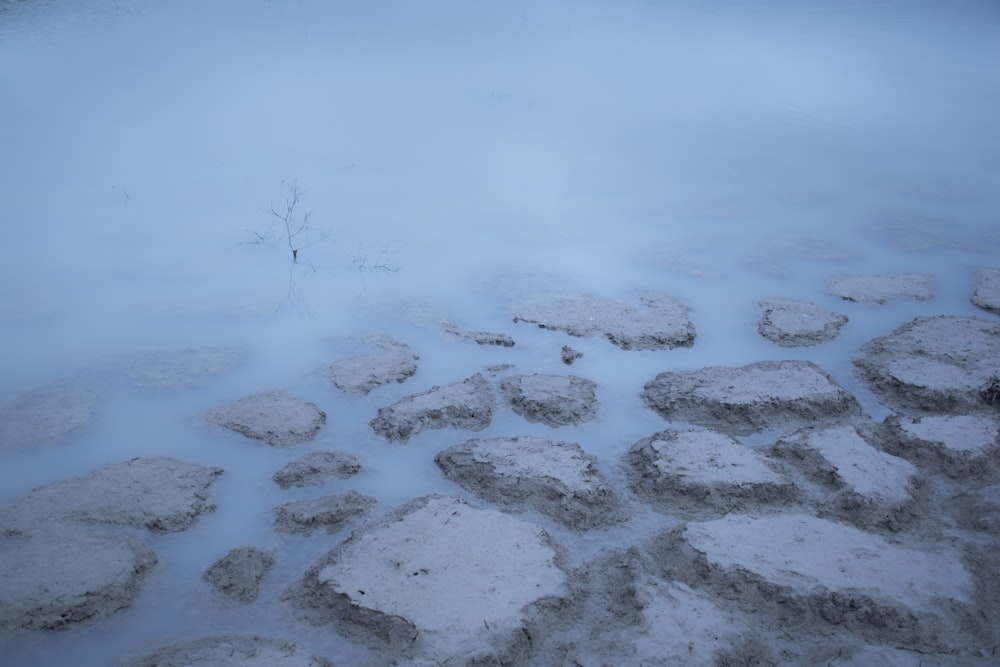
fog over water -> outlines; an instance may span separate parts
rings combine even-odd
[[[303,629],[269,606],[252,614],[215,607],[200,573],[232,547],[253,544],[277,551],[277,563],[261,597],[281,591],[342,536],[281,536],[273,532],[271,510],[285,501],[318,495],[316,489],[281,491],[269,477],[286,462],[312,449],[338,448],[360,456],[361,475],[329,487],[377,495],[380,512],[430,491],[470,497],[439,474],[433,454],[473,434],[452,430],[424,432],[405,445],[386,443],[367,425],[378,409],[407,394],[463,379],[491,364],[514,363],[519,372],[566,373],[558,352],[566,337],[512,322],[513,307],[526,296],[550,290],[584,291],[632,303],[645,288],[669,292],[689,306],[698,337],[692,349],[625,353],[598,339],[572,340],[585,356],[569,371],[596,380],[602,408],[595,423],[555,430],[500,409],[480,437],[531,434],[577,442],[599,458],[610,476],[625,449],[665,425],[638,397],[644,383],[663,370],[803,357],[821,364],[878,419],[887,413],[853,377],[849,361],[862,343],[922,314],[986,315],[969,304],[977,267],[1000,267],[1000,6],[992,0],[946,2],[791,0],[616,2],[294,1],[0,0],[0,393],[16,392],[75,377],[105,355],[167,345],[236,344],[251,352],[235,371],[180,390],[137,392],[112,379],[90,425],[54,443],[0,452],[0,501],[7,502],[35,486],[139,455],[166,455],[227,470],[212,489],[219,508],[188,531],[149,540],[160,560],[133,609],[83,629],[17,640],[0,652],[0,664],[105,664],[132,650],[175,639],[236,630],[285,637],[349,666],[366,651],[319,629]],[[270,389],[287,389],[321,406],[330,420],[314,443],[276,450],[206,426],[201,415],[217,405]],[[323,365],[364,350],[355,337],[390,332],[422,357],[416,377],[357,399],[338,391],[322,375]],[[780,348],[756,335],[759,297],[802,298],[851,317],[837,340],[806,351]],[[840,301],[827,292],[833,276],[899,271],[931,274],[934,298],[875,306]],[[446,317],[463,327],[509,333],[518,343],[510,350],[457,341],[418,321],[418,310]],[[283,212],[289,184],[303,192],[294,214],[311,213],[295,265],[270,208]],[[538,518],[580,560],[630,539],[613,531],[580,537]]]

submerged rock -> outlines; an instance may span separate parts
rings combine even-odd
[[[283,490],[292,487],[302,487],[322,483],[331,478],[346,479],[360,472],[361,466],[357,457],[349,453],[336,451],[320,451],[307,454],[291,462],[275,473],[273,479]]]
[[[584,530],[622,520],[617,498],[597,467],[595,457],[584,452],[578,444],[547,440],[528,436],[510,438],[473,439],[446,449],[437,454],[435,461],[447,477],[486,500],[514,511],[537,510],[572,528]]]
[[[391,441],[404,442],[426,428],[464,428],[476,431],[484,429],[492,420],[493,396],[489,383],[481,374],[477,373],[464,381],[442,387],[436,386],[427,391],[405,397],[391,406],[379,409],[377,416],[369,423],[375,433]]]
[[[932,295],[928,276],[919,274],[884,274],[886,275],[849,276],[833,279],[830,288],[830,293],[845,300],[867,303],[883,304],[894,298],[905,298],[919,300],[929,300]]]
[[[193,524],[200,514],[215,510],[215,504],[210,500],[209,488],[223,469],[199,466],[164,457],[134,459],[105,467],[83,476],[54,482],[34,489],[11,505],[0,509],[0,527],[25,532],[32,532],[38,525],[53,521],[79,521],[91,523],[135,526],[158,532],[173,532],[185,530]]]
[[[930,318],[918,317],[887,335],[868,342],[861,349],[863,356],[853,360],[857,373],[885,403],[898,409],[951,414],[959,414],[986,409],[1000,409],[1000,323],[973,317],[940,316]]]
[[[6,535],[0,530],[0,628],[2,634],[38,630],[58,630],[91,618],[103,617],[130,606],[137,595],[148,570],[156,564],[157,558],[153,552],[134,540],[120,536],[95,534],[81,527],[65,525],[56,530],[43,530],[27,535]]]
[[[418,357],[409,346],[387,335],[368,337],[364,342],[379,348],[381,352],[351,357],[331,364],[329,368],[329,376],[332,383],[340,389],[350,394],[366,395],[379,386],[391,383],[401,383],[416,373]]]
[[[662,373],[646,384],[642,396],[647,405],[668,421],[685,421],[734,435],[748,435],[756,431],[838,421],[845,417],[860,414],[860,408],[853,396],[813,363],[804,361],[764,361],[740,367],[710,367],[697,370]]]
[[[557,553],[543,530],[499,511],[474,509],[459,499],[431,496],[411,502],[379,524],[357,531],[308,570],[302,582],[287,592],[313,622],[335,624],[337,629],[383,653],[385,665],[402,655],[418,663],[467,665],[510,662],[527,651],[531,642],[524,629],[524,619],[530,608],[549,599],[558,599],[565,594],[565,574],[557,564]]]
[[[145,656],[120,662],[117,667],[191,667],[197,665],[216,667],[337,667],[331,660],[310,654],[290,641],[253,636],[227,636],[211,637],[164,646]]]
[[[223,596],[241,603],[248,603],[254,601],[258,595],[260,584],[273,565],[274,559],[270,553],[250,547],[240,547],[232,550],[207,569],[203,577]]]
[[[91,383],[74,379],[19,393],[6,398],[0,405],[0,450],[22,448],[60,439],[83,428],[91,421],[95,406],[101,396],[99,390]]]
[[[980,269],[978,276],[978,285],[971,299],[973,304],[982,309],[995,314],[1000,314],[1000,269]]]
[[[326,414],[313,403],[304,401],[286,392],[274,391],[254,395],[240,399],[234,403],[210,411],[205,417],[208,422],[238,432],[249,438],[259,440],[275,446],[285,446],[311,440],[326,422]]]
[[[688,317],[686,306],[672,296],[656,293],[644,294],[640,300],[645,308],[637,309],[612,300],[591,295],[570,293],[538,297],[521,305],[515,312],[514,321],[533,323],[544,329],[560,330],[577,337],[601,336],[624,350],[653,350],[692,346],[695,338],[695,330]]]
[[[534,374],[510,376],[501,381],[501,390],[515,412],[531,422],[541,422],[554,427],[579,424],[593,419],[597,412],[596,383],[590,380],[576,376]]]
[[[841,327],[849,321],[847,317],[819,307],[814,304],[790,299],[773,297],[760,300],[759,305],[763,314],[757,328],[760,335],[784,347],[808,346],[831,340],[837,336]]]
[[[206,346],[202,347],[167,347],[142,351],[110,358],[110,366],[124,373],[138,389],[166,389],[177,388],[197,383],[206,378],[228,372],[245,360],[247,353],[245,349],[229,346]]]
[[[328,533],[335,533],[342,529],[349,521],[365,515],[377,503],[374,498],[362,495],[353,491],[311,499],[288,502],[280,506],[276,511],[275,526],[281,532],[310,535],[313,531],[322,528]]]

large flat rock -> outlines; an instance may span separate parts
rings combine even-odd
[[[407,396],[391,406],[379,409],[377,416],[369,422],[375,433],[391,441],[404,442],[424,429],[461,428],[477,431],[484,429],[491,422],[494,402],[492,390],[488,381],[478,373],[464,381],[444,386],[436,386],[427,391]]]
[[[514,321],[532,323],[542,328],[562,331],[577,337],[603,337],[624,350],[656,350],[692,346],[695,338],[695,330],[688,317],[687,307],[672,296],[659,293],[647,293],[640,298],[643,308],[636,308],[608,299],[588,294],[570,293],[537,296],[516,308]]]
[[[929,277],[921,274],[896,273],[877,275],[845,276],[836,278],[831,282],[830,293],[848,301],[876,304],[883,304],[893,299],[902,298],[918,300],[926,300],[932,297]]]
[[[71,525],[55,530],[41,530],[30,535],[6,536],[0,531],[0,631],[4,634],[35,630],[57,630],[93,618],[104,617],[131,605],[148,571],[157,561],[155,554],[137,541],[120,536],[95,534],[83,528]]]
[[[762,315],[757,327],[760,335],[783,347],[810,346],[833,339],[838,335],[841,327],[848,322],[848,317],[806,302],[778,297],[771,297],[758,301]]]
[[[660,509],[668,512],[679,510],[694,511],[707,509],[728,512],[760,504],[794,500],[796,489],[793,483],[774,469],[768,459],[757,451],[738,442],[728,435],[704,429],[682,431],[668,430],[640,440],[624,456],[631,488],[641,497]]]
[[[402,654],[432,664],[465,665],[503,663],[526,651],[529,643],[524,627],[525,610],[540,602],[565,595],[565,574],[557,564],[557,552],[543,530],[499,511],[476,509],[457,499],[431,495],[408,504],[383,522],[356,532],[309,570],[301,584],[288,592],[316,622],[333,622],[338,629],[386,653],[386,664]]]
[[[208,422],[237,432],[249,438],[261,441],[274,446],[285,446],[311,440],[326,422],[326,413],[313,404],[284,391],[272,391],[245,397],[233,403],[212,410],[205,416]]]
[[[864,355],[853,360],[857,373],[885,403],[902,411],[960,414],[987,409],[1000,410],[1000,322],[988,321],[975,317],[940,316],[936,317],[918,317],[885,336],[871,340],[860,349]]]
[[[505,378],[501,381],[501,391],[515,412],[531,422],[540,422],[555,427],[579,424],[593,419],[597,412],[596,382],[573,375],[559,375],[533,374],[531,375],[516,375]]]
[[[446,476],[485,500],[515,511],[534,509],[576,529],[588,529],[621,520],[618,500],[597,466],[596,458],[583,451],[578,444],[522,436],[511,438],[473,439],[441,451],[434,459]]]
[[[793,427],[810,423],[828,423],[860,413],[860,408],[853,396],[813,363],[805,361],[764,361],[740,367],[711,367],[689,371],[664,372],[646,384],[642,396],[647,405],[668,421],[689,422],[733,435],[746,435],[763,430]]]
[[[116,667],[192,667],[196,665],[209,667],[336,667],[334,663],[325,658],[311,654],[291,641],[250,635],[246,636],[232,635],[210,637],[163,646],[147,655],[122,661]]]
[[[0,450],[25,448],[64,438],[81,429],[91,422],[101,392],[93,383],[78,379],[73,379],[18,393],[4,398],[0,403]]]
[[[409,346],[387,335],[367,337],[365,343],[378,348],[379,352],[351,357],[332,363],[328,370],[330,381],[340,389],[348,393],[358,395],[366,395],[376,388],[385,384],[403,382],[416,373],[418,357]]]
[[[971,299],[973,304],[982,309],[995,314],[1000,314],[1000,269],[981,269],[978,273],[978,282],[977,287]]]
[[[57,481],[34,489],[10,505],[0,509],[0,527],[29,533],[45,522],[70,520],[101,524],[126,525],[144,528],[157,532],[174,532],[184,530],[193,524],[200,514],[214,510],[215,506],[210,497],[209,488],[223,469],[199,466],[164,457],[133,459],[104,467],[84,476]]]
[[[924,468],[957,479],[994,473],[1000,463],[1000,420],[988,414],[973,415],[932,415],[917,417],[890,416],[884,421],[885,449],[891,453],[910,460]]]

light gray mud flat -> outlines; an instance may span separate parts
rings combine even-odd
[[[1000,269],[981,269],[978,273],[978,285],[971,299],[973,304],[982,309],[995,314],[1000,314]]]
[[[311,440],[326,422],[326,414],[314,404],[300,399],[286,392],[272,391],[245,397],[231,404],[214,409],[206,415],[206,420],[210,423],[235,431],[249,438],[262,441],[272,446],[286,446]]]
[[[657,537],[648,548],[665,579],[677,579],[756,618],[762,638],[777,645],[789,641],[794,655],[811,642],[856,646],[859,642],[903,646],[916,651],[961,654],[980,658],[988,656],[994,644],[991,623],[973,604],[977,582],[964,565],[962,555],[946,544],[924,544],[914,547],[889,542],[879,536],[849,526],[803,514],[778,514],[758,517],[735,515],[704,522],[693,522]]]
[[[105,467],[84,476],[54,482],[34,489],[10,505],[0,508],[0,529],[30,532],[46,522],[71,520],[91,523],[134,526],[158,532],[182,531],[191,526],[201,513],[215,510],[215,504],[210,500],[209,487],[223,470],[185,463],[171,458],[157,457],[134,459]]]
[[[850,276],[836,278],[831,282],[830,293],[847,301],[851,301],[875,304],[883,304],[893,299],[900,298],[919,300],[931,299],[932,294],[928,276],[919,274],[886,274],[882,275]]]
[[[365,337],[364,342],[380,349],[380,352],[352,357],[335,362],[328,369],[330,381],[340,389],[350,394],[366,395],[376,388],[385,384],[403,382],[416,373],[418,357],[409,346],[388,335]]]
[[[83,380],[73,379],[27,391],[8,397],[0,405],[0,450],[24,448],[62,438],[84,427],[91,421],[95,407],[100,397],[100,392],[94,384]]]
[[[755,450],[739,443],[728,435],[704,429],[682,431],[668,430],[640,440],[623,457],[631,488],[636,494],[662,511],[674,513],[724,513],[767,504],[794,502],[798,494],[795,484],[775,469],[774,464]]]
[[[324,658],[310,654],[292,642],[257,636],[234,636],[211,637],[164,646],[145,656],[123,660],[116,667],[190,667],[196,665],[203,665],[215,667],[337,667],[334,663]]]
[[[282,505],[276,510],[275,526],[280,532],[310,535],[315,530],[323,528],[329,533],[338,532],[351,520],[364,516],[377,503],[374,498],[360,494],[355,491],[349,491],[344,493],[326,496],[319,498],[293,501]]]
[[[156,554],[135,540],[121,536],[96,534],[79,525],[65,524],[29,534],[0,533],[0,633],[4,634],[35,630],[58,630],[89,619],[103,617],[130,606],[136,596],[147,573],[157,562]]]
[[[383,665],[398,659],[412,659],[414,664],[476,665],[485,664],[521,664],[531,645],[524,621],[534,608],[559,604],[566,592],[566,578],[556,548],[540,528],[495,510],[476,509],[457,499],[431,495],[405,505],[386,519],[356,532],[309,569],[301,582],[286,593],[312,622],[334,625],[338,630],[373,647],[384,656]]]
[[[261,582],[274,564],[273,555],[268,552],[250,547],[241,547],[232,550],[208,568],[204,574],[204,579],[225,598],[241,603],[253,602],[257,597]]]
[[[782,438],[770,449],[770,453],[790,462],[801,470],[805,476],[823,487],[814,501],[821,510],[863,526],[878,526],[897,530],[913,516],[912,508],[915,486],[921,481],[917,468],[907,460],[888,454],[875,448],[852,426],[844,425],[828,428],[808,428],[791,436]]]
[[[436,386],[427,391],[407,396],[391,406],[379,409],[377,416],[369,422],[374,432],[390,441],[405,442],[425,428],[438,429],[448,427],[478,431],[487,427],[492,419],[494,398],[490,384],[481,374],[477,373],[464,381],[444,386]]]
[[[978,411],[1000,409],[1000,322],[988,321],[975,317],[938,316],[929,318],[918,317],[887,335],[868,342],[861,349],[863,356],[853,360],[858,375],[867,382],[882,401],[899,410],[951,414],[963,414]]]
[[[842,326],[848,322],[847,316],[821,308],[812,303],[777,297],[761,299],[758,304],[763,313],[757,327],[760,335],[783,347],[792,347],[809,346],[830,340],[837,336]]]
[[[817,366],[809,361],[764,361],[740,367],[711,367],[690,371],[664,372],[646,384],[642,396],[646,404],[668,421],[685,421],[733,435],[749,435],[755,432],[778,428],[786,429],[808,424],[831,423],[860,414],[860,407],[854,397]]]
[[[624,520],[619,502],[610,486],[598,470],[596,459],[582,450],[578,444],[523,436],[510,438],[473,439],[446,449],[437,454],[435,461],[447,477],[486,500],[509,510],[520,511],[534,509],[553,518],[571,528],[584,530]]]
[[[624,350],[657,350],[692,346],[695,338],[695,330],[688,317],[687,307],[674,297],[660,293],[646,293],[639,298],[644,308],[634,308],[612,300],[588,294],[571,293],[540,296],[521,304],[515,311],[514,321],[532,323],[542,328],[562,331],[577,337],[603,337]]]
[[[939,472],[954,479],[995,475],[1000,467],[1000,420],[988,414],[974,415],[935,415],[911,418],[892,415],[883,422],[884,446],[888,452],[906,459],[925,469]]]
[[[274,474],[272,479],[283,489],[320,484],[332,478],[345,479],[352,477],[360,471],[361,467],[359,459],[355,456],[346,452],[332,451],[312,452],[292,461]]]
[[[579,424],[593,419],[597,412],[596,383],[591,380],[573,375],[557,375],[533,374],[511,376],[503,379],[500,386],[503,394],[515,412],[531,422],[540,422],[555,427]]]

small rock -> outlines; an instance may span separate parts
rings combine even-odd
[[[501,390],[515,412],[531,422],[540,422],[554,427],[579,424],[593,419],[597,411],[596,384],[590,380],[575,376],[533,374],[510,376],[501,381]]]
[[[894,298],[906,298],[918,300],[926,300],[932,297],[928,276],[919,274],[888,274],[884,275],[858,276],[841,277],[832,281],[829,293],[848,301],[883,304]]]
[[[356,456],[344,452],[330,451],[309,453],[291,462],[274,474],[273,479],[283,490],[292,487],[302,487],[321,483],[330,478],[347,479],[358,473],[361,468],[360,462]]]
[[[435,457],[435,461],[447,477],[486,500],[515,511],[537,510],[572,528],[584,530],[621,520],[618,501],[610,487],[598,470],[596,459],[582,450],[578,444],[547,440],[528,436],[511,438],[473,439],[443,450]]]
[[[978,280],[978,285],[971,299],[973,304],[982,309],[995,314],[1000,314],[1000,269],[983,269],[979,271]]]
[[[847,317],[819,307],[811,303],[775,297],[760,300],[759,305],[763,313],[758,328],[760,335],[784,347],[808,346],[833,339],[837,336],[841,327],[849,321]]]
[[[484,429],[492,421],[493,397],[489,382],[478,373],[462,382],[440,387],[436,386],[427,391],[405,397],[391,406],[379,409],[377,416],[369,423],[375,433],[391,441],[404,442],[426,428],[464,428],[476,431]]]
[[[583,353],[568,346],[563,345],[561,349],[561,358],[564,364],[571,365],[578,359],[583,357]]]
[[[27,447],[59,439],[77,431],[87,425],[91,420],[96,403],[100,397],[100,393],[94,385],[78,380],[70,380],[20,393],[10,397],[0,405],[0,449],[11,449]]]
[[[288,502],[277,508],[275,524],[280,532],[310,535],[315,530],[321,528],[332,534],[341,530],[349,521],[365,515],[377,503],[374,498],[362,495],[354,491],[349,491],[342,494],[329,495],[320,498]]]
[[[329,368],[329,375],[331,382],[340,389],[348,393],[358,395],[366,395],[379,386],[390,383],[401,383],[416,373],[418,357],[410,347],[387,335],[368,337],[365,342],[380,348],[381,352],[353,357],[333,363]]]
[[[337,667],[334,663],[324,658],[310,654],[296,644],[285,640],[265,638],[257,636],[219,636],[178,643],[162,647],[148,655],[119,663],[118,667],[192,667],[196,665],[215,667]]]
[[[261,582],[273,565],[274,560],[272,554],[250,547],[244,547],[231,550],[226,556],[217,561],[205,572],[204,577],[220,594],[241,603],[248,603],[256,600]]]
[[[265,442],[274,446],[285,446],[311,440],[326,422],[326,414],[313,403],[304,401],[286,392],[274,391],[249,396],[230,404],[213,410],[206,415],[206,421],[240,433],[247,437]]]

